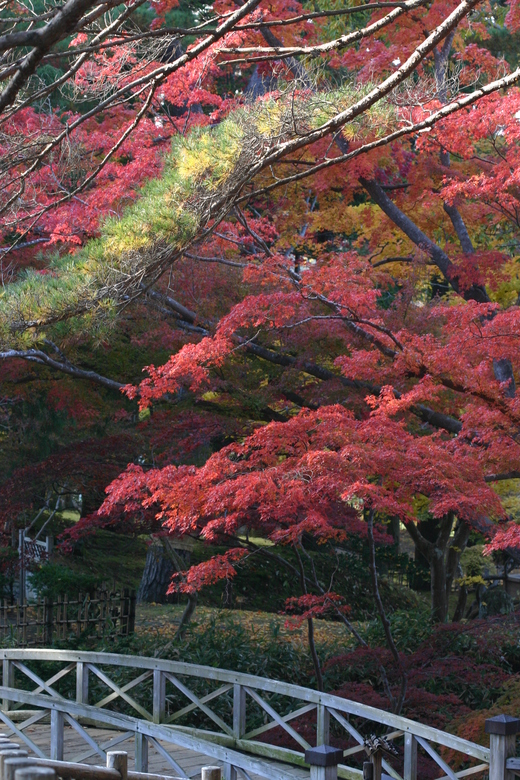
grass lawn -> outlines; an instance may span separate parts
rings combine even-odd
[[[258,611],[221,609],[202,606],[197,608],[186,634],[186,638],[204,635],[209,624],[215,621],[221,624],[224,632],[230,620],[239,623],[256,642],[267,643],[275,638],[299,647],[307,648],[307,623],[293,629],[286,625],[287,616]],[[141,604],[137,606],[136,621],[136,634],[154,637],[160,643],[167,642],[174,637],[184,607],[180,605],[164,604]],[[337,649],[338,652],[351,646],[351,638],[343,624],[335,621],[314,620],[316,645]]]

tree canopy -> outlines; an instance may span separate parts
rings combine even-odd
[[[228,549],[174,579],[172,587],[188,592],[234,574],[237,562],[259,550],[244,534],[244,527],[298,554],[299,604],[308,617],[344,603],[332,586],[320,584],[305,558],[305,539],[335,546],[354,534],[384,540],[390,522],[400,520],[431,567],[433,615],[446,620],[449,592],[471,530],[487,535],[490,550],[518,545],[515,509],[503,498],[520,474],[518,375],[519,327],[520,79],[514,52],[520,22],[517,2],[396,0],[338,7],[330,2],[216,2],[210,6],[167,0],[95,3],[91,0],[69,0],[58,5],[7,2],[1,11],[0,114],[2,148],[0,342],[3,482],[1,486],[3,531],[62,492],[83,494],[83,517],[69,535],[67,545],[98,526],[202,538]],[[434,524],[432,539],[420,527],[426,518]]]

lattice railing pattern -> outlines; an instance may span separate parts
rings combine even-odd
[[[59,758],[63,750],[63,727],[66,722],[81,735],[85,743],[85,753],[70,760],[83,760],[96,754],[103,758],[106,751],[134,734],[136,741],[136,769],[145,772],[149,745],[160,753],[180,777],[187,777],[165,747],[164,743],[188,747],[239,768],[246,778],[252,773],[278,780],[289,777],[291,773],[272,764],[272,760],[305,767],[304,751],[314,745],[337,743],[343,748],[343,760],[338,769],[338,775],[349,780],[361,780],[365,738],[373,733],[384,734],[397,748],[398,756],[383,761],[383,771],[395,780],[417,780],[417,755],[437,768],[438,780],[457,780],[488,771],[490,749],[445,732],[357,702],[282,682],[226,670],[158,659],[97,653],[50,650],[0,650],[3,663],[3,705],[0,718],[40,756],[41,750],[32,743],[26,729],[51,713],[51,758]],[[123,734],[103,744],[97,744],[80,723],[84,718],[119,729]],[[26,710],[28,705],[35,710],[19,723],[14,722],[16,710]],[[451,768],[445,755],[458,754],[457,769]]]

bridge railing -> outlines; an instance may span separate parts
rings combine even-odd
[[[81,726],[82,719],[118,728],[136,738],[136,770],[145,771],[148,745],[167,753],[160,740],[204,752],[231,765],[265,776],[254,756],[305,767],[305,751],[316,745],[330,744],[332,738],[346,745],[338,772],[340,779],[361,780],[365,738],[373,733],[382,734],[396,746],[397,756],[383,760],[383,772],[396,780],[417,780],[418,754],[437,768],[438,780],[455,780],[489,773],[490,749],[446,732],[364,704],[299,686],[242,673],[176,661],[111,654],[39,649],[0,649],[3,666],[3,686],[0,690],[3,706],[0,716],[27,744],[27,728],[50,713],[52,734],[51,753],[56,759],[63,745],[62,731],[65,721],[81,732],[90,749],[90,755],[104,753]]]

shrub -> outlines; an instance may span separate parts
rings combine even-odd
[[[48,562],[43,564],[35,571],[31,575],[31,584],[37,592],[40,597],[55,599],[60,595],[67,594],[70,596],[75,596],[80,593],[89,593],[95,590],[101,583],[99,578],[91,574],[77,572],[63,565]]]

